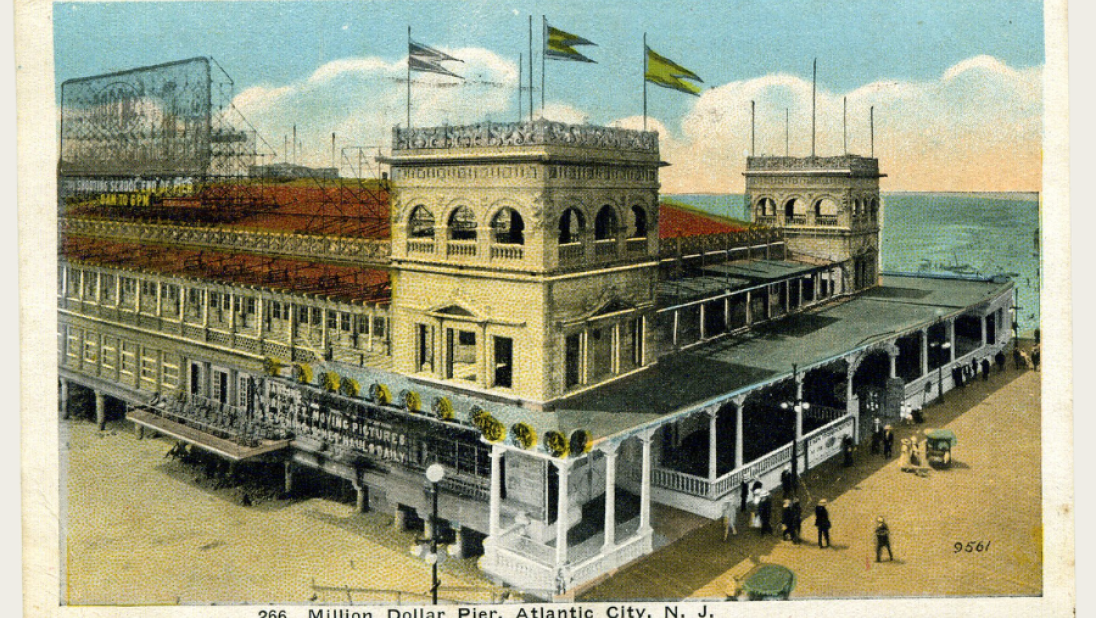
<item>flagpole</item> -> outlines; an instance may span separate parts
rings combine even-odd
[[[542,15],[542,71],[541,75],[542,79],[542,101],[541,110],[542,116],[544,115],[545,101],[545,82],[546,60],[547,38],[547,25],[546,16]]]
[[[786,148],[785,155],[786,157],[790,156],[790,108],[786,108],[786,121],[785,126]]]
[[[524,60],[523,54],[519,53],[519,78],[518,83],[517,96],[519,107],[519,111],[518,122],[520,123],[523,117],[523,97],[521,91],[523,86],[524,76],[523,74],[524,70],[523,68]]]
[[[813,159],[816,155],[815,143],[816,139],[816,91],[817,69],[817,58],[815,58],[813,63],[812,80],[812,107],[811,111],[812,115],[811,155]]]
[[[411,59],[410,55],[411,33],[411,27],[408,25],[408,48],[407,73],[407,108],[406,112],[407,128],[411,129]]]
[[[751,133],[750,131],[751,139],[750,157],[756,156],[755,155],[755,101],[751,100],[751,116],[750,123]]]
[[[843,135],[844,153],[847,157],[848,153],[847,126],[847,97],[843,97]]]
[[[870,111],[870,156],[874,159],[874,106],[870,106]]]
[[[643,103],[643,130],[647,132],[647,82],[646,75],[648,67],[647,35],[645,31],[643,39]]]
[[[533,17],[530,13],[529,18],[529,40],[528,44],[529,48],[529,96],[530,122],[532,122],[534,110],[533,87],[533,59],[532,24]]]

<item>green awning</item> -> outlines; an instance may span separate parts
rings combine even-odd
[[[796,585],[796,577],[793,571],[781,565],[770,564],[760,566],[747,578],[742,587],[743,592],[751,598],[788,598]]]

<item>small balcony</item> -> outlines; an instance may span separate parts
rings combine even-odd
[[[559,258],[560,262],[575,262],[580,261],[583,257],[585,252],[583,243],[570,243],[559,245]]]
[[[504,244],[502,245],[491,245],[491,260],[519,260],[523,259],[523,245]]]
[[[407,242],[407,253],[410,254],[414,253],[429,254],[433,254],[435,251],[435,243],[433,239],[409,239]]]
[[[616,239],[607,239],[605,240],[598,240],[594,242],[595,256],[598,258],[610,258],[618,256],[618,247]]]
[[[815,219],[815,223],[819,226],[834,227],[838,225],[838,215],[817,215]]]
[[[466,257],[472,257],[476,256],[476,241],[460,241],[450,240],[447,245],[447,256]]]

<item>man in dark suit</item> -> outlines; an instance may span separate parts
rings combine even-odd
[[[881,552],[884,547],[887,549],[889,560],[893,562],[893,556],[890,545],[889,536],[889,529],[882,516],[877,517],[877,523],[875,531],[876,541],[877,562],[881,562]]]
[[[829,532],[831,527],[827,506],[827,499],[821,499],[816,506],[815,511],[815,520],[814,524],[818,530],[818,547],[828,547],[831,545]],[[823,545],[823,539],[825,539],[825,545]]]
[[[888,459],[892,456],[895,437],[891,426],[887,425],[884,429],[883,436],[883,451],[884,457]]]

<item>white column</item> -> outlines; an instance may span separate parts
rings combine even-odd
[[[568,554],[567,550],[568,514],[568,499],[569,461],[562,459],[558,459],[553,462],[557,468],[559,480],[558,485],[557,519],[556,524],[556,566],[561,567],[567,563]]]
[[[740,399],[736,398],[735,402],[736,412],[735,454],[735,469],[742,467],[744,463],[744,457],[743,450],[744,446],[743,435],[743,414],[744,398]]]
[[[651,518],[650,514],[651,504],[651,477],[652,473],[651,456],[651,443],[653,436],[653,431],[649,430],[643,433],[640,437],[642,445],[641,489],[640,522],[638,533],[643,534],[651,530]]]
[[[717,438],[716,434],[717,428],[717,420],[718,408],[713,408],[708,412],[709,418],[709,449],[708,474],[709,482],[714,483],[717,476]]]
[[[606,467],[605,482],[605,511],[603,552],[607,552],[615,546],[615,529],[616,525],[615,514],[615,488],[617,445],[612,443],[605,451],[605,463]]]
[[[699,327],[700,339],[702,340],[706,338],[706,326],[705,322],[706,310],[706,303],[702,302],[699,306]]]
[[[256,319],[258,320],[257,329],[257,338],[261,341],[264,335],[265,319],[265,309],[262,295],[260,294],[256,299]]]
[[[501,495],[501,459],[503,452],[503,447],[499,445],[493,445],[490,453],[491,461],[490,493],[489,510],[489,537],[496,540],[500,529]]]
[[[328,331],[329,307],[323,306],[321,314],[321,319],[322,323],[321,328],[321,344],[320,348],[323,356],[326,358],[328,345]]]
[[[368,316],[365,318],[369,320],[368,327],[366,331],[368,338],[368,351],[374,351],[374,326],[376,314],[376,305],[374,304],[370,306]]]
[[[928,374],[928,352],[927,329],[923,329],[920,331],[921,335],[921,375],[924,376]]]
[[[102,430],[105,428],[105,397],[103,393],[99,391],[95,391],[94,394],[95,405],[96,421],[99,429]]]
[[[156,311],[155,313],[157,317],[162,317],[162,299],[163,281],[156,281]]]
[[[60,394],[59,405],[62,419],[68,419],[69,417],[68,403],[69,393],[69,387],[68,380],[62,378],[60,381]]]
[[[202,328],[208,328],[209,322],[209,293],[208,289],[202,289],[201,300]]]
[[[803,397],[803,374],[799,373],[795,378],[796,400],[797,405],[794,406],[796,428],[795,437],[796,441],[801,440],[803,435],[803,422],[802,405]]]
[[[950,345],[949,350],[949,360],[954,362],[956,353],[955,330],[955,325],[954,320],[948,320],[945,327],[947,331],[948,340]]]
[[[679,312],[676,308],[673,311],[672,338],[672,342],[674,348],[678,347],[679,316]]]
[[[981,346],[987,345],[987,329],[986,316],[979,316],[979,320],[981,329]]]
[[[752,322],[752,306],[751,291],[746,291],[745,295],[746,307],[745,316],[746,326],[749,327]]]
[[[896,369],[897,351],[891,354],[891,350],[888,350],[888,355],[890,363],[890,378],[896,378],[897,376]]]

